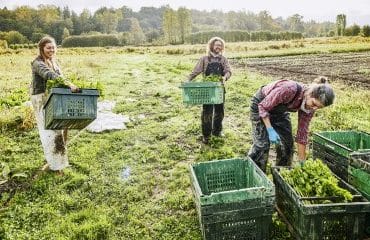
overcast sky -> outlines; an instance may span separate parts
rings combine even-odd
[[[256,13],[262,10],[267,10],[275,17],[281,16],[285,18],[296,13],[303,15],[305,21],[311,20],[322,21],[328,20],[334,22],[335,18],[338,13],[343,13],[347,15],[347,20],[348,24],[357,23],[361,25],[366,24],[370,24],[370,0],[227,0],[150,0],[84,0],[80,1],[76,0],[46,0],[42,1],[38,0],[0,0],[0,8],[5,6],[9,9],[13,9],[18,6],[27,5],[35,7],[41,4],[52,4],[63,7],[67,5],[73,10],[79,13],[86,7],[93,12],[100,7],[104,6],[117,8],[123,6],[127,6],[137,11],[144,6],[151,6],[158,7],[169,4],[173,9],[182,6],[193,9],[206,10],[210,10],[215,9],[225,11],[236,10],[234,11],[242,10],[251,11]]]

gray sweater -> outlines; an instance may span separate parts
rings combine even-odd
[[[47,65],[40,56],[38,57],[32,61],[31,65],[32,69],[32,95],[43,93],[46,91],[46,84],[47,80],[51,79],[52,80],[61,77],[61,72],[59,67],[56,63],[55,69],[56,70],[54,70]]]

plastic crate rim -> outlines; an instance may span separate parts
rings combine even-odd
[[[339,146],[344,148],[350,152],[350,154],[359,154],[363,153],[366,154],[370,154],[370,149],[359,149],[355,151],[345,146],[330,139],[326,137],[321,135],[321,134],[340,133],[356,133],[368,135],[370,136],[370,134],[364,131],[346,130],[342,131],[322,131],[314,133],[312,134],[315,136],[319,137],[332,143]]]
[[[214,87],[224,87],[224,85],[222,83],[218,82],[183,82],[185,83],[180,83],[182,84],[178,87],[181,88],[197,88]]]
[[[261,190],[261,194],[263,192],[270,193],[272,197],[273,196],[275,195],[275,187],[272,181],[266,177],[264,173],[258,167],[255,163],[254,163],[255,162],[248,157],[246,158],[240,158],[226,159],[216,160],[205,162],[193,163],[190,165],[191,177],[193,180],[194,186],[198,192],[199,193],[200,193],[199,197],[208,197],[215,196],[227,193],[246,192],[246,191]],[[216,162],[222,162],[231,161],[229,160],[234,160],[247,161],[254,165],[255,169],[258,173],[260,175],[265,179],[268,186],[260,186],[256,187],[244,188],[233,190],[224,191],[215,193],[215,192],[210,193],[212,194],[203,194],[203,192],[200,186],[198,179],[195,174],[194,167],[198,165],[208,164]]]
[[[50,100],[53,95],[84,95],[82,91],[84,90],[95,90],[96,92],[95,94],[91,94],[88,96],[95,96],[99,97],[100,95],[99,91],[97,89],[93,89],[87,88],[80,89],[81,91],[82,92],[75,92],[77,93],[72,92],[70,88],[51,88],[51,90],[44,105],[43,106],[43,110],[46,107]],[[61,93],[60,90],[61,89],[70,91],[67,93]]]
[[[319,134],[321,133],[325,133],[336,132],[334,131],[324,131],[326,132],[314,133],[313,134],[313,135],[323,139],[329,142],[330,142],[330,143],[345,149],[346,150],[350,152],[353,152],[353,150],[344,145],[343,145],[332,140],[328,138],[321,135]],[[315,143],[315,140],[314,141]]]

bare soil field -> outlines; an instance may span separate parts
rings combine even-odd
[[[297,56],[276,57],[258,58],[250,58],[235,60],[231,60],[234,66],[246,68],[270,75],[277,79],[280,78],[287,78],[305,82],[311,82],[315,77],[320,75],[327,76],[332,81],[342,81],[347,84],[361,86],[366,88],[370,88],[370,52],[363,52],[359,53],[348,53],[326,54],[301,55]]]

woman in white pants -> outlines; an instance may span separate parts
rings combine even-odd
[[[61,71],[55,60],[56,48],[55,40],[51,37],[44,37],[38,42],[39,54],[32,62],[32,71],[31,100],[34,110],[41,141],[47,163],[42,169],[47,171],[48,169],[60,172],[69,165],[68,161],[66,144],[67,138],[67,130],[45,130],[45,121],[43,108],[46,98],[46,85],[47,81],[62,77]],[[65,84],[70,87],[72,91],[78,91],[77,87],[68,81],[64,80]]]

